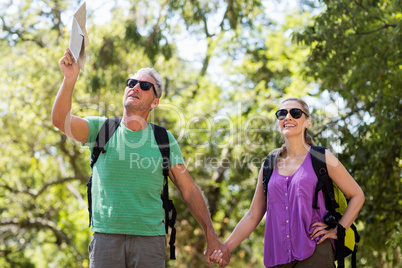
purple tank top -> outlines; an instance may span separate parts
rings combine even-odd
[[[319,192],[318,201],[319,211],[312,208],[315,190],[318,180],[312,165],[310,152],[308,153],[302,165],[290,176],[282,176],[275,167],[268,185],[266,222],[264,248],[264,266],[269,267],[289,263],[295,260],[303,260],[311,256],[315,249],[318,238],[312,241],[309,236],[314,229],[309,227],[315,222],[322,221],[327,212],[322,191]]]

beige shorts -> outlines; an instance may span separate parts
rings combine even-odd
[[[166,236],[145,236],[131,235],[109,234],[95,232],[89,246],[89,252],[90,268],[147,268],[151,267],[160,268],[165,268],[166,250]]]

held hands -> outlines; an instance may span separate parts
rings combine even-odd
[[[337,239],[337,227],[327,230],[328,226],[327,224],[320,222],[316,222],[309,227],[314,228],[315,228],[310,236],[311,240],[313,240],[320,236],[323,236],[318,240],[317,244],[318,244],[322,243],[325,239],[329,238],[333,239]]]
[[[214,263],[218,264],[220,268],[222,268],[228,265],[230,261],[230,253],[226,245],[223,243],[223,249],[218,247],[212,247],[216,249],[211,252],[208,248],[206,252],[203,253],[207,256],[207,262],[210,266]],[[309,227],[314,229],[310,237],[311,240],[315,240],[316,238],[321,236],[321,237],[316,244],[321,244],[324,240],[329,238],[333,239],[337,239],[337,227],[330,229],[329,230],[328,225],[322,222],[315,222]],[[218,240],[221,245],[222,243]]]
[[[209,259],[214,263],[218,264],[220,268],[222,268],[229,264],[229,262],[230,260],[226,262],[223,258],[223,253],[219,250],[214,250],[214,252],[210,255]]]
[[[74,60],[74,58],[69,48],[67,48],[63,56],[60,60],[59,63],[60,67],[66,78],[75,78],[75,80],[78,76],[80,71],[80,69],[78,65]]]
[[[206,257],[206,261],[209,266],[213,266],[213,263],[218,263],[220,267],[224,267],[228,265],[230,261],[231,255],[228,248],[226,244],[222,243],[219,239],[215,237],[216,238],[208,239],[212,241],[207,241],[207,250],[203,253]]]

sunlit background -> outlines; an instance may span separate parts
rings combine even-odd
[[[126,79],[141,67],[152,66],[162,75],[164,90],[159,107],[150,114],[150,121],[166,127],[177,138],[190,173],[207,198],[212,219],[219,237],[224,241],[249,208],[255,188],[259,168],[269,152],[283,144],[273,117],[282,100],[291,96],[303,98],[310,106],[313,124],[310,132],[317,144],[328,147],[342,162],[365,192],[366,201],[356,221],[361,237],[358,252],[358,267],[401,267],[401,169],[402,67],[401,46],[402,1],[370,0],[345,1],[209,0],[172,0],[104,1],[88,0],[87,5],[87,30],[91,44],[86,49],[86,65],[75,86],[72,113],[81,116],[97,115],[119,118],[122,114],[122,98]],[[86,183],[90,174],[88,149],[69,139],[52,125],[50,117],[53,102],[63,78],[58,62],[68,45],[73,14],[83,1],[43,0],[0,0],[0,267],[89,267],[87,246],[92,235],[88,227]],[[203,255],[206,245],[201,228],[192,216],[176,189],[171,185],[171,192],[178,211],[176,252],[177,260],[167,262],[168,267],[207,267]],[[263,267],[264,219],[252,235],[233,252],[230,267]]]

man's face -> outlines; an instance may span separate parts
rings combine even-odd
[[[124,95],[123,100],[123,106],[128,110],[145,111],[149,111],[152,109],[157,107],[160,99],[155,97],[155,91],[153,87],[146,91],[142,89],[140,83],[138,83],[133,87],[126,86]],[[149,75],[145,73],[137,73],[131,78],[140,81],[149,82],[155,85],[156,81]]]

